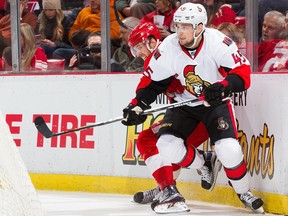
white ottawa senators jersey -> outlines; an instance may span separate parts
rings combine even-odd
[[[195,53],[190,54],[188,50],[184,48],[179,44],[176,33],[169,36],[162,42],[151,58],[145,69],[145,74],[151,77],[152,80],[159,81],[166,79],[172,76],[176,76],[181,82],[185,89],[184,93],[180,94],[176,94],[175,100],[180,101],[199,97],[202,93],[205,87],[209,86],[217,81],[221,80],[227,76],[227,70],[234,71],[241,71],[241,65],[249,65],[248,61],[239,51],[235,43],[229,38],[217,30],[213,29],[206,29],[203,34],[203,38]]]

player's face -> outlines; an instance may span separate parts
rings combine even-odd
[[[144,60],[150,55],[151,51],[150,52],[146,45],[142,43],[139,43],[133,47],[134,52],[136,56],[136,57],[140,57]]]
[[[176,30],[178,38],[180,44],[186,47],[190,47],[193,44],[194,40],[194,31],[192,25],[193,24],[181,23],[176,23]]]

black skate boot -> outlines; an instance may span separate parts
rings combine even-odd
[[[240,200],[245,206],[249,208],[253,211],[259,213],[264,213],[264,211],[263,207],[262,207],[264,203],[262,199],[255,196],[249,191],[248,192],[241,194],[237,194]]]
[[[134,202],[141,204],[143,204],[152,203],[154,198],[157,196],[160,191],[160,189],[161,188],[157,187],[155,188],[154,188],[150,190],[138,192],[135,194],[133,198]]]
[[[220,170],[222,166],[221,162],[218,159],[215,152],[208,151],[203,154],[205,162],[203,167],[202,168],[197,170],[199,175],[201,175],[201,187],[205,189],[211,191],[213,190],[217,179],[218,173]]]
[[[175,185],[171,185],[166,187],[163,191],[162,190],[154,200],[151,205],[152,210],[159,214],[174,213],[182,212],[186,212],[190,211],[190,210],[186,204],[185,201],[184,197],[179,193]]]

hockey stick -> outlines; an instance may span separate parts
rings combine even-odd
[[[123,116],[116,117],[116,118],[94,124],[84,126],[77,128],[71,129],[64,131],[56,133],[52,132],[48,127],[42,116],[39,116],[35,118],[34,123],[36,127],[40,134],[42,134],[45,138],[49,138],[78,131],[100,126],[112,123],[123,120]],[[183,101],[166,105],[146,110],[141,114],[150,114],[155,112],[164,110],[181,106],[186,105],[190,103],[193,104],[203,101],[203,97],[198,99],[190,99]]]

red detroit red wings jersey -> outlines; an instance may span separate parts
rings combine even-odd
[[[195,53],[191,54],[179,44],[176,33],[169,36],[160,44],[158,48],[153,54],[152,58],[149,58],[145,68],[146,73],[145,74],[155,81],[160,81],[173,76],[177,77],[185,88],[185,91],[181,94],[176,94],[175,100],[180,101],[198,97],[202,94],[204,88],[224,78],[229,74],[233,73],[239,75],[244,81],[246,87],[248,88],[250,84],[250,63],[239,51],[235,43],[229,38],[217,30],[213,29],[206,29],[203,34],[203,38]]]

